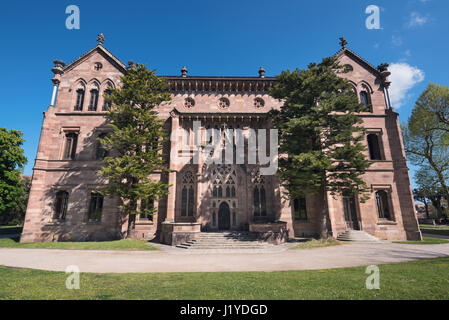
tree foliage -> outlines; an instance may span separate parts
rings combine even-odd
[[[21,205],[23,200],[22,197],[24,191],[24,187],[20,175],[27,160],[23,153],[22,145],[24,141],[22,132],[15,130],[8,130],[4,128],[0,128],[0,215],[12,214]]]
[[[110,155],[104,159],[104,164],[99,173],[109,180],[102,193],[106,195],[118,196],[121,200],[120,209],[125,217],[129,217],[129,231],[135,214],[140,213],[153,214],[153,208],[144,208],[144,212],[140,211],[138,204],[140,200],[151,199],[155,200],[168,193],[168,186],[162,182],[151,180],[150,175],[154,173],[162,173],[168,171],[161,153],[164,143],[167,139],[163,121],[158,119],[156,107],[171,100],[164,81],[155,75],[154,71],[148,70],[143,64],[131,64],[131,68],[121,79],[122,87],[112,90],[104,99],[112,105],[106,116],[110,123],[111,132],[100,141],[106,149],[110,150]]]
[[[449,96],[449,88],[438,86],[430,83],[426,90],[421,94],[414,107],[411,115],[407,123],[403,128],[403,133],[405,149],[409,160],[413,164],[421,167],[421,178],[417,179],[418,183],[423,179],[422,181],[427,181],[427,188],[431,187],[429,179],[431,179],[435,182],[434,188],[440,189],[445,198],[449,200],[449,123],[443,122],[445,113],[444,106]]]
[[[291,199],[308,194],[319,194],[323,196],[322,226],[321,237],[326,237],[327,233],[325,223],[327,212],[327,199],[326,192],[336,195],[355,195],[360,194],[362,201],[366,199],[367,187],[361,176],[370,165],[364,153],[366,147],[361,143],[365,136],[361,118],[356,113],[367,111],[365,106],[359,104],[351,86],[348,81],[338,75],[343,69],[334,57],[323,59],[321,63],[311,63],[306,70],[283,71],[278,77],[278,81],[271,92],[272,96],[283,101],[283,105],[279,111],[272,111],[274,125],[279,131],[280,153],[286,155],[279,158],[279,176]]]

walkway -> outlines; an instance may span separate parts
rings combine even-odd
[[[214,252],[195,252],[188,250],[132,251],[61,250],[57,249],[16,249],[0,248],[0,265],[15,267],[60,271],[64,271],[68,265],[77,265],[82,272],[115,273],[140,272],[196,272],[239,271],[266,271],[323,269],[403,262],[420,259],[449,256],[449,244],[427,245],[396,244],[392,243],[368,244],[358,243],[324,248],[275,251],[257,252],[249,250],[243,250],[239,252],[220,253]]]

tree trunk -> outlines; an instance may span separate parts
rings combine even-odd
[[[426,214],[426,218],[429,219],[430,219],[429,211],[427,202],[425,198],[424,198],[423,202],[425,207]]]
[[[320,237],[322,241],[323,242],[327,241],[328,237],[328,222],[327,224],[328,218],[328,210],[327,193],[325,187],[323,187],[322,190],[322,195],[323,199],[322,203],[323,203],[320,220]]]
[[[130,238],[132,230],[134,230],[135,226],[135,214],[129,214],[128,219],[128,226],[126,238]]]

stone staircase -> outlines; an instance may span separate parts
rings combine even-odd
[[[337,237],[337,240],[342,241],[365,242],[380,242],[380,240],[364,231],[356,230],[352,230],[350,229],[345,232],[341,234]]]
[[[193,250],[191,249],[260,249],[271,248],[274,246],[265,242],[259,241],[252,235],[248,232],[234,231],[229,231],[225,232],[204,232],[199,235],[196,240],[192,240],[176,246],[180,248]]]

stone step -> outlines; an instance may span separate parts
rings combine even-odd
[[[347,230],[347,231],[341,234],[337,237],[337,240],[342,241],[366,242],[379,242],[380,240],[364,231],[358,230]]]
[[[254,236],[248,232],[242,232],[229,231],[225,232],[215,232],[203,233],[199,234],[195,240],[188,241],[176,247],[187,249],[261,249],[269,247],[272,247],[272,245],[264,242],[258,241],[258,239]]]

